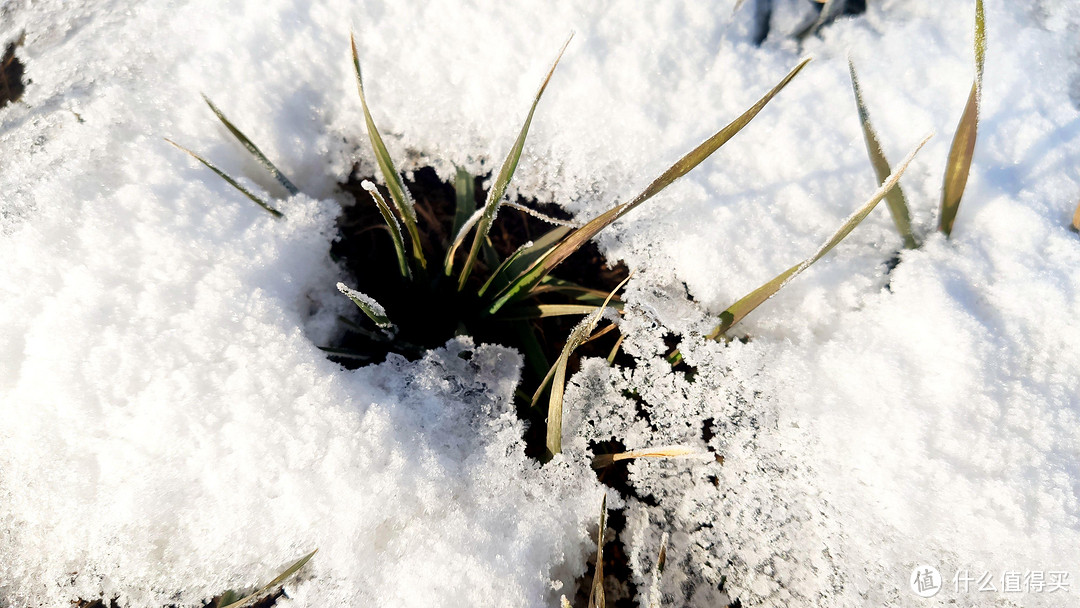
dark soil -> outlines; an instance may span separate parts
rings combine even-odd
[[[22,44],[24,38],[20,37],[17,41],[8,44],[0,61],[0,108],[19,99],[25,90],[25,85],[23,81],[24,73],[24,65],[15,55],[15,49]]]

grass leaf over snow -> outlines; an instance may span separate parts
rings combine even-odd
[[[801,62],[748,110],[677,161],[632,200],[612,208],[581,227],[574,230],[554,247],[547,251],[529,268],[520,274],[499,293],[489,309],[492,314],[508,302],[524,297],[554,268],[605,228],[644,202],[648,200],[694,168],[722,146],[748,124],[810,61],[808,57]]]
[[[593,580],[589,597],[588,608],[605,608],[606,604],[603,583],[603,552],[607,513],[606,504],[606,492],[602,499],[601,514],[599,519],[596,560]]]
[[[255,601],[264,597],[275,590],[282,585],[299,570],[314,556],[318,549],[316,549],[299,560],[266,585],[255,592],[239,600],[221,607],[222,608],[239,608],[250,605]]]
[[[984,9],[982,0],[976,0],[975,31],[974,44],[976,75],[970,91],[968,100],[954,136],[948,158],[943,187],[939,228],[946,236],[950,236],[970,171],[977,135],[986,46],[985,23]]]
[[[367,102],[363,86],[362,74],[354,36],[350,35],[350,41],[356,79],[369,137],[377,163],[383,176],[392,199],[400,214],[410,237],[412,255],[421,269],[426,269],[426,261],[422,249],[413,202],[409,193],[389,154],[372,118]]]
[[[459,277],[458,290],[462,290],[471,273],[482,245],[486,239],[508,185],[517,167],[536,108],[556,68],[572,38],[572,33],[560,50],[556,58],[541,84],[535,96],[524,123],[489,192],[473,238],[473,243]]]
[[[166,138],[165,140],[172,145],[193,157],[215,173],[254,202],[272,215],[277,218],[283,217],[283,214],[261,198],[242,185],[237,181],[219,169],[210,162],[192,151]]]
[[[788,269],[730,306],[720,316],[721,322],[707,337],[711,339],[720,339],[729,329],[757,307],[775,294],[792,279],[825,255],[848,235],[862,221],[896,184],[914,157],[931,136],[927,136],[902,162],[898,168],[880,187],[875,194],[850,216],[845,221],[837,232],[832,235],[812,256]]]
[[[377,206],[388,228],[394,245],[400,272],[404,278],[412,278],[405,252],[403,239],[398,221],[373,182],[365,179],[360,185],[370,194]]]
[[[218,118],[234,136],[273,176],[291,195],[295,195],[299,193],[299,189],[269,160],[253,142],[230,121],[223,114],[211,101],[206,95],[203,95],[203,99]]]

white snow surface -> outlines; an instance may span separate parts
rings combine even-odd
[[[752,1],[732,15],[732,2],[366,2],[265,0],[257,3],[0,1],[0,45],[25,34],[26,93],[0,116],[0,606],[66,606],[78,598],[115,598],[124,606],[196,605],[228,588],[255,586],[316,546],[320,550],[279,604],[303,606],[552,606],[584,571],[603,489],[589,466],[588,440],[617,438],[631,448],[680,443],[716,451],[724,462],[640,460],[629,467],[641,501],[628,496],[626,542],[638,587],[646,590],[660,534],[671,533],[664,605],[715,607],[726,600],[718,585],[744,606],[1068,606],[1080,588],[1080,237],[1066,228],[1080,193],[1080,10],[1072,1],[987,2],[989,48],[980,129],[972,173],[951,240],[934,233],[945,156],[972,79],[973,1],[871,0],[866,15],[840,20],[800,45],[788,36],[809,9],[803,0],[777,0],[773,34],[760,48],[752,43]],[[526,457],[512,402],[521,360],[513,350],[458,339],[412,363],[399,359],[349,372],[318,351],[349,304],[333,287],[345,277],[328,256],[340,197],[336,187],[356,162],[374,172],[348,55],[349,28],[356,32],[369,100],[391,153],[405,170],[431,164],[449,178],[456,163],[480,174],[498,166],[515,136],[537,84],[569,30],[577,32],[537,112],[513,188],[587,218],[636,193],[672,161],[749,106],[805,54],[816,59],[749,127],[703,165],[599,237],[603,251],[635,268],[621,325],[637,367],[626,370],[588,359],[567,386],[565,454],[542,466]],[[846,72],[850,53],[887,155],[896,162],[931,129],[938,133],[902,179],[923,246],[886,265],[902,245],[884,208],[877,210],[843,244],[737,326],[749,342],[704,343],[713,314],[811,252],[875,189]],[[288,218],[278,222],[161,139],[167,136],[195,149],[266,197],[284,194],[211,115],[198,93],[205,92],[305,193],[277,203]],[[1001,576],[1068,571],[1070,591],[1005,593]],[[907,578],[917,564],[935,565],[946,581],[929,601],[912,594]],[[673,373],[663,359],[663,333],[675,333],[695,376]],[[990,573],[996,592],[956,592],[952,580],[958,572]]]

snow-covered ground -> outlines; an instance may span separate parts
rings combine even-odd
[[[744,606],[1066,606],[1080,601],[1080,238],[1066,227],[1080,194],[1080,7],[1070,0],[986,3],[989,41],[980,133],[971,177],[951,241],[933,232],[946,154],[972,80],[973,0],[870,0],[866,15],[838,21],[801,45],[788,36],[810,8],[803,0],[777,0],[771,38],[753,45],[753,1],[733,14],[733,2],[366,2],[318,1],[95,3],[0,1],[0,47],[25,32],[26,93],[0,111],[0,606],[67,606],[76,598],[116,597],[127,606],[197,605],[223,590],[265,582],[298,556],[320,547],[281,606],[552,606],[586,569],[603,489],[589,465],[588,440],[618,438],[632,448],[678,443],[702,447],[705,425],[723,462],[637,460],[631,479],[657,506],[610,496],[627,510],[626,541],[638,584],[645,589],[661,532],[672,535],[663,588],[669,606],[717,606],[719,581]],[[509,349],[457,340],[421,358],[346,371],[318,351],[349,302],[334,289],[342,275],[328,256],[342,180],[356,161],[373,168],[347,51],[350,28],[356,32],[368,95],[391,152],[406,169],[432,164],[448,177],[454,163],[484,173],[505,156],[543,71],[570,30],[577,33],[541,104],[515,182],[518,190],[587,217],[636,193],[669,163],[746,108],[806,54],[816,59],[745,131],[695,171],[601,236],[602,249],[635,269],[623,326],[635,369],[587,360],[568,386],[565,453],[544,467],[526,457],[512,400],[521,357]],[[877,210],[846,242],[739,325],[749,342],[703,343],[712,314],[813,251],[874,188],[847,75],[849,53],[860,70],[864,93],[887,154],[896,163],[927,131],[938,132],[902,180],[923,245],[885,272],[901,243],[884,208]],[[176,138],[268,194],[282,194],[209,113],[198,93],[205,92],[297,182],[304,194],[279,203],[289,219],[277,222],[161,139]],[[696,375],[692,383],[663,362],[662,333],[675,332]],[[944,588],[928,601],[909,589],[910,573],[921,564],[938,568]]]

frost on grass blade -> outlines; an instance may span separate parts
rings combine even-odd
[[[621,289],[629,280],[629,275],[611,291],[603,303],[590,315],[581,321],[571,332],[556,362],[551,368],[533,396],[532,403],[536,404],[550,379],[551,385],[548,411],[546,441],[547,456],[551,457],[561,451],[563,404],[567,367],[571,353],[589,339],[607,306],[617,291]]]
[[[489,310],[492,314],[508,302],[524,297],[556,266],[580,248],[602,230],[627,213],[658,193],[694,168],[727,142],[751,121],[809,62],[811,58],[805,58],[775,86],[745,112],[676,162],[634,199],[610,209],[571,233],[554,247],[544,253],[527,269],[509,283],[496,297]]]
[[[850,216],[845,221],[837,232],[832,235],[812,256],[788,269],[730,306],[720,316],[721,323],[707,336],[711,339],[720,339],[729,329],[757,307],[776,293],[792,279],[825,255],[848,235],[862,221],[896,184],[914,157],[931,137],[929,134],[902,162],[898,168],[880,187],[875,194]]]
[[[393,329],[393,325],[387,316],[384,308],[377,301],[363,293],[348,287],[344,283],[338,282],[337,289],[355,303],[365,315],[371,319],[379,327],[385,330]]]
[[[204,100],[219,119],[234,136],[271,174],[291,195],[295,195],[299,193],[298,188],[271,162],[251,140],[228,120],[224,115],[211,101],[206,95],[202,95]]]
[[[969,175],[977,134],[986,45],[984,8],[982,0],[976,0],[975,33],[974,44],[976,75],[970,91],[969,97],[952,142],[946,168],[943,187],[939,228],[947,237],[951,235],[953,226]]]
[[[354,36],[350,35],[351,49],[358,89],[369,137],[376,160],[396,207],[401,215],[411,240],[413,257],[422,269],[426,268],[426,261],[423,254],[413,202],[409,193],[388,152],[371,116],[364,91],[361,70]]]
[[[316,549],[300,559],[265,586],[253,593],[237,601],[222,606],[222,608],[238,608],[251,605],[256,601],[265,597],[282,585],[299,570],[314,556],[318,549]]]
[[[603,468],[611,465],[618,461],[639,458],[676,458],[698,456],[711,458],[711,454],[692,447],[679,445],[653,447],[612,454],[601,454],[594,458],[592,464],[593,468]]]
[[[482,245],[486,239],[508,185],[517,167],[536,108],[561,58],[572,38],[572,33],[560,50],[556,58],[541,84],[535,96],[524,123],[489,192],[473,238],[473,243],[459,277],[458,290],[462,290],[471,273]]]
[[[411,274],[406,257],[403,239],[397,219],[380,193],[374,183],[368,180],[363,180],[361,186],[371,195],[379,210],[389,230],[393,243],[398,261],[400,271],[403,277],[407,278],[411,278]]]
[[[871,123],[868,111],[865,105],[855,68],[853,62],[849,59],[849,71],[865,141],[870,160],[878,179],[879,185],[887,180],[892,171],[882,149],[879,139]],[[912,232],[909,208],[901,187],[898,183],[886,196],[885,200],[897,229],[902,236],[906,248],[916,248],[918,244]]]
[[[1072,228],[1077,231],[1080,231],[1080,204],[1078,204],[1076,209],[1074,212],[1072,220]]]
[[[603,583],[603,551],[606,526],[606,517],[607,513],[606,504],[606,492],[602,499],[601,512],[599,520],[597,544],[597,550],[594,575],[588,602],[588,608],[605,608],[606,604]]]
[[[660,585],[663,573],[666,563],[666,553],[669,540],[669,534],[665,531],[661,538],[657,561],[653,568],[652,577],[648,599],[648,608],[660,608],[662,595]]]
[[[193,157],[215,173],[258,205],[275,217],[280,219],[284,215],[268,203],[262,199],[211,163],[197,154],[173,141],[166,138],[165,141]]]

